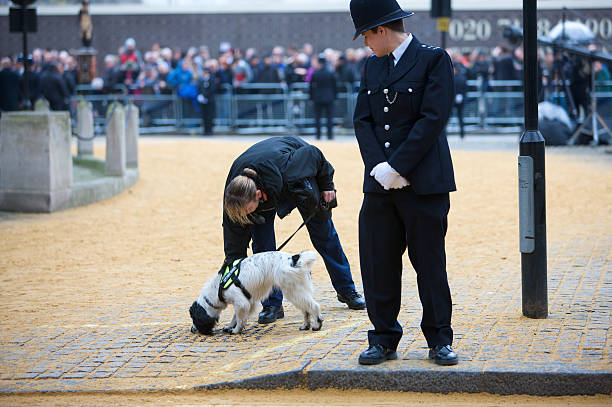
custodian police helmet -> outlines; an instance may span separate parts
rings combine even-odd
[[[415,13],[402,10],[396,0],[351,0],[350,5],[350,9],[351,15],[355,28],[354,40],[364,32],[371,29],[396,20],[412,16]]]

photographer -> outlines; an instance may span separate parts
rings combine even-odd
[[[365,309],[365,301],[355,289],[350,270],[350,266],[342,248],[331,217],[331,209],[335,204],[336,196],[333,181],[334,169],[319,149],[296,137],[287,136],[269,138],[253,145],[237,158],[230,169],[226,184],[224,198],[223,224],[225,264],[232,264],[236,259],[246,257],[248,244],[252,240],[253,253],[276,250],[274,219],[277,214],[282,219],[297,207],[305,221],[313,246],[323,258],[333,286],[338,294],[338,299],[352,309]],[[270,297],[263,302],[263,309],[259,316],[259,323],[269,323],[284,317],[281,291],[275,288]]]
[[[120,58],[120,62],[123,79],[123,83],[128,87],[135,84],[140,72],[142,63],[142,58],[139,51],[135,49],[136,43],[133,38],[129,38],[125,41],[124,48],[124,52],[121,53]]]

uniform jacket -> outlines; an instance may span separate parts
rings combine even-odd
[[[20,89],[20,75],[16,72],[9,68],[0,69],[0,111],[15,111],[19,109],[19,103],[22,97]]]
[[[366,60],[354,115],[354,127],[364,165],[364,177],[363,192],[388,193],[370,174],[374,166],[385,161],[409,181],[416,194],[432,194],[447,193],[456,189],[453,168],[445,129],[454,101],[454,77],[452,63],[444,50],[421,43],[414,37],[394,68],[388,73],[388,58],[372,56]]]
[[[310,84],[310,97],[314,103],[325,104],[333,103],[336,98],[337,91],[336,80],[334,73],[324,68],[322,68],[313,73]]]
[[[207,79],[203,78],[199,80],[198,87],[198,94],[201,94],[205,99],[207,104],[211,105],[215,105],[215,95],[217,91],[217,85],[215,76],[211,74]]]
[[[41,74],[41,90],[44,97],[49,101],[50,109],[54,111],[58,111],[69,110],[69,105],[68,103],[70,96],[68,88],[64,79],[55,66],[48,66]]]
[[[297,137],[288,136],[286,137],[273,137],[257,143],[248,149],[235,160],[229,172],[225,187],[237,176],[242,174],[244,168],[250,168],[256,171],[258,175],[258,186],[267,196],[267,201],[260,203],[257,209],[251,216],[256,221],[263,211],[275,210],[281,219],[289,214],[299,203],[299,198],[292,192],[293,186],[307,179],[320,191],[329,191],[334,190],[333,177],[334,169],[318,148],[305,142]],[[224,248],[226,261],[232,261],[238,258],[246,257],[248,244],[250,240],[252,226],[242,226],[231,221],[224,211],[223,216]]]
[[[468,89],[467,80],[464,74],[460,72],[459,72],[455,75],[454,79],[455,83],[455,94],[458,95],[463,95],[463,98],[461,103],[465,103],[465,100]]]

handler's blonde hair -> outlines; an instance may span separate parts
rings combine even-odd
[[[257,186],[254,180],[245,175],[240,175],[231,180],[225,191],[224,200],[224,209],[230,219],[234,222],[244,226],[253,223],[246,212],[246,206],[251,202],[257,199],[256,196]],[[256,177],[257,173],[253,170],[249,168],[244,168],[243,173],[251,176]]]

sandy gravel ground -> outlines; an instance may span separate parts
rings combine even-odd
[[[25,327],[82,326],[109,310],[113,310],[113,325],[138,322],[138,314],[115,311],[136,298],[146,297],[159,304],[172,303],[178,298],[195,298],[201,286],[219,267],[223,259],[221,220],[221,197],[226,174],[234,158],[249,145],[248,141],[230,141],[219,139],[163,139],[147,138],[140,141],[141,178],[134,187],[118,196],[92,205],[51,214],[33,215],[3,214],[0,219],[0,333],[5,335]],[[470,278],[475,285],[487,278],[487,267],[496,262],[508,262],[520,268],[520,255],[518,251],[517,151],[459,150],[452,152],[459,191],[452,194],[447,245],[449,278]],[[547,232],[550,244],[612,233],[612,156],[601,153],[576,154],[567,148],[547,153]],[[291,405],[292,396],[302,400],[300,405],[321,405],[322,394],[327,405],[404,405],[404,397],[411,396],[409,404],[448,405],[520,405],[603,403],[610,405],[610,398],[490,398],[484,395],[441,397],[424,395],[329,392],[305,392],[274,392],[275,405]],[[340,206],[334,213],[334,220],[351,265],[356,283],[361,287],[357,239],[357,218],[362,198],[361,188],[363,168],[357,145],[349,142],[318,142],[319,146],[337,170],[335,178]],[[165,405],[230,405],[247,397],[238,392],[231,392],[237,396],[225,402],[221,393],[194,393],[175,395],[116,395],[130,405],[158,403]],[[282,242],[300,223],[302,219],[295,213],[277,224],[277,241]],[[306,231],[301,231],[285,250],[297,252],[311,247]],[[176,320],[176,307],[161,308],[151,323],[163,323]],[[20,399],[43,405],[59,405],[78,395],[63,395],[53,404],[43,395]],[[317,281],[329,282],[321,261],[312,275]],[[268,405],[269,395],[254,392],[253,405]],[[85,404],[97,397],[82,395]],[[0,405],[10,404],[8,398],[0,397]],[[103,157],[103,150],[96,147],[96,154]],[[181,310],[188,325],[188,314]]]
[[[347,391],[328,389],[319,391],[297,390],[255,391],[246,390],[191,392],[163,392],[107,394],[42,394],[0,397],[0,405],[8,407],[25,405],[45,407],[78,406],[178,406],[187,407],[230,406],[257,407],[264,406],[353,407],[402,407],[417,406],[440,407],[481,407],[504,406],[539,407],[545,406],[568,407],[574,406],[609,407],[612,400],[610,396],[537,397],[531,396],[498,396],[487,394],[450,394],[442,395],[423,393],[380,392],[353,390]]]

